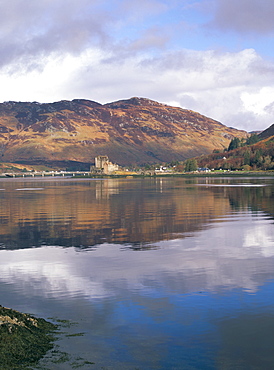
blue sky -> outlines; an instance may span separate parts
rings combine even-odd
[[[264,129],[274,123],[274,0],[141,0],[136,1],[122,0],[0,0],[0,100],[51,102],[66,99],[83,98],[105,103],[134,96],[145,97],[164,103],[194,110],[220,121],[226,125],[250,131]]]

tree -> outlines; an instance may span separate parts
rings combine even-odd
[[[251,136],[247,138],[246,143],[246,145],[251,145],[257,143],[259,140],[259,138],[257,134],[252,134]]]
[[[251,152],[248,150],[246,150],[244,154],[244,165],[250,165],[251,161],[250,162],[251,156]]]
[[[272,158],[272,157],[268,155],[264,157],[264,159],[263,166],[265,170],[270,169],[273,167]]]
[[[229,151],[233,150],[239,147],[240,147],[240,139],[236,137],[232,139],[229,145],[228,150]]]
[[[179,161],[177,160],[178,161],[174,161],[176,160],[172,161],[168,164],[167,162],[167,167],[171,166],[172,167],[179,165]]]
[[[189,159],[185,161],[185,172],[192,172],[197,170],[197,168],[198,168],[196,159]]]
[[[259,149],[255,151],[255,155],[253,161],[253,163],[257,165],[258,166],[260,166],[262,164],[263,160],[262,154],[262,150],[260,147]]]
[[[244,171],[250,171],[251,169],[252,168],[248,165],[243,165],[242,168]]]

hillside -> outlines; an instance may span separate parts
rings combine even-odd
[[[272,124],[272,125],[258,135],[259,138],[262,139],[268,139],[273,136],[274,136],[274,124]]]
[[[247,139],[246,143],[240,142],[239,147],[232,150],[224,151],[216,151],[212,154],[196,158],[199,167],[205,167],[217,169],[236,170],[274,170],[274,124],[256,136],[259,141],[251,145],[246,145],[251,138]]]
[[[122,165],[166,162],[176,160],[182,160],[203,154],[211,153],[216,148],[221,150],[227,147],[232,137],[247,137],[247,132],[227,127],[219,122],[192,111],[166,105],[144,98],[132,98],[103,105],[92,101],[80,99],[43,104],[35,102],[5,102],[0,105],[0,152],[2,162],[18,162],[26,164],[43,164],[63,167],[70,167],[74,165],[78,168],[88,167],[96,155],[108,155],[112,161]]]

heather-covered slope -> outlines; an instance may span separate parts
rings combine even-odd
[[[145,98],[133,98],[103,105],[92,101],[78,99],[45,104],[22,102],[7,102],[0,104],[0,151],[3,162],[40,163],[59,163],[65,165],[69,160],[88,164],[92,163],[96,155],[108,155],[112,161],[122,165],[164,162],[175,160],[181,160],[198,155],[210,153],[214,149],[222,149],[227,147],[232,137],[245,137],[248,133],[230,128],[218,122],[193,111],[172,107]]]
[[[258,136],[260,139],[267,139],[272,137],[273,135],[274,137],[274,124],[273,124],[265,130],[261,132]]]
[[[196,158],[198,163],[199,167],[207,167],[217,169],[221,168],[227,170],[274,170],[274,135],[271,135],[271,130],[268,129],[264,131],[265,135],[257,135],[262,140],[252,145],[244,145],[232,150],[224,152],[214,153],[209,155]],[[272,127],[272,131],[274,126]]]

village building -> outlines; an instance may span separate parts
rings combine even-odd
[[[211,170],[209,168],[205,167],[201,168],[198,168],[198,172],[211,172]]]

